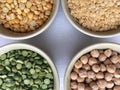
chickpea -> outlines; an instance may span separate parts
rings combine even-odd
[[[104,51],[104,54],[108,57],[110,57],[112,55],[112,51],[109,49],[108,49]]]
[[[79,83],[78,86],[78,90],[85,90],[85,84],[81,83]]]
[[[105,61],[107,57],[105,54],[100,54],[98,58],[99,58],[99,61]]]
[[[115,73],[116,69],[115,65],[114,65],[110,64],[112,65],[107,65],[107,71],[110,73]]]
[[[112,54],[112,56],[117,55],[119,54],[115,51],[113,51]]]
[[[116,68],[120,68],[120,63],[116,63],[118,64],[115,64]]]
[[[114,74],[115,79],[116,78],[120,78],[120,70],[118,68]]]
[[[116,85],[120,85],[120,78],[113,78],[113,80],[115,84]]]
[[[90,53],[92,57],[96,58],[99,57],[99,51],[97,50],[92,50]]]
[[[104,77],[104,76],[103,72],[99,72],[96,74],[96,78],[99,79],[103,79]]]
[[[75,68],[73,70],[74,72],[79,73],[79,69]]]
[[[109,59],[105,60],[104,63],[105,65],[112,64],[111,60]]]
[[[84,64],[82,68],[86,70],[90,70],[91,68],[89,64]]]
[[[76,72],[71,72],[71,75],[70,76],[72,80],[77,80],[78,76]]]
[[[92,82],[91,81],[90,86],[92,89],[93,90],[99,90],[99,89],[98,85],[94,82]]]
[[[92,68],[93,71],[97,73],[98,72],[100,71],[100,66],[98,65],[93,65]]]
[[[107,86],[105,87],[109,88],[113,88],[114,84],[112,81],[108,81],[110,82],[107,82]]]
[[[120,90],[120,86],[114,86],[113,90]]]
[[[105,75],[105,80],[107,81],[111,81],[113,77],[113,74],[106,72]]]
[[[106,70],[106,68],[104,64],[100,64],[100,71],[105,72]]]
[[[78,77],[77,80],[78,83],[83,82],[84,82],[85,79],[80,77]]]
[[[79,59],[75,64],[75,68],[80,69],[82,67],[82,63]]]
[[[120,58],[116,55],[115,55],[110,58],[110,59],[113,64],[117,64],[120,60]]]
[[[95,78],[95,73],[92,71],[88,71],[88,78]]]
[[[86,55],[89,59],[91,56],[90,54],[86,54]]]
[[[79,70],[79,75],[82,79],[83,78],[87,77],[87,71],[83,69]]]
[[[71,81],[71,89],[77,89],[78,87],[78,85],[76,81]]]
[[[92,83],[92,79],[91,78],[87,78],[86,77],[85,82],[89,84],[91,81]]]
[[[88,58],[85,54],[84,56],[81,56],[80,60],[83,64],[87,64],[88,62]]]
[[[91,57],[90,59],[89,57],[89,62],[87,63],[91,66],[95,64],[97,64],[97,60],[96,59]]]
[[[97,83],[98,87],[103,89],[106,88],[107,84],[108,83],[104,80],[98,80]]]

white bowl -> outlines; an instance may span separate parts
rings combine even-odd
[[[40,34],[46,30],[47,30],[47,29],[51,24],[55,18],[59,8],[60,1],[58,0],[54,0],[53,10],[49,18],[43,26],[36,30],[31,32],[23,33],[17,33],[12,31],[5,28],[1,25],[0,26],[0,37],[6,38],[9,39],[18,40],[22,40],[34,37]]]
[[[119,35],[120,35],[120,30],[112,30],[104,32],[95,32],[83,27],[75,21],[71,14],[70,13],[67,3],[68,0],[61,0],[63,9],[66,16],[70,23],[79,31],[85,34],[93,37],[102,38],[106,38],[113,37]]]
[[[59,78],[56,67],[55,66],[52,61],[46,53],[45,53],[41,50],[31,45],[19,43],[15,43],[17,44],[12,44],[4,46],[0,48],[0,55],[1,55],[8,52],[12,50],[23,49],[29,50],[33,51],[37,53],[47,60],[53,71],[54,79],[54,90],[59,90]]]
[[[84,49],[79,51],[71,61],[68,67],[67,68],[64,79],[64,83],[65,87],[64,85],[64,90],[71,90],[70,87],[70,74],[73,68],[76,61],[83,55],[93,50],[94,49],[108,49],[108,48],[112,50],[117,51],[119,54],[120,52],[120,45],[112,43],[98,43],[100,44],[95,44],[87,47]]]

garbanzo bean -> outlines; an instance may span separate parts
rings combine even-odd
[[[80,57],[80,59],[76,61],[73,69],[71,73],[71,76],[73,73],[73,78],[71,78],[71,83],[72,83],[74,79],[74,84],[75,84],[77,88],[73,89],[73,88],[70,89],[75,90],[119,90],[120,82],[120,54],[112,50],[108,49],[102,50],[103,49],[98,50],[97,49],[93,50],[87,53]]]

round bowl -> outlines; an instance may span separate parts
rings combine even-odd
[[[113,37],[119,35],[120,35],[120,31],[118,30],[114,30],[103,32],[95,32],[83,27],[79,24],[78,24],[70,13],[67,3],[68,0],[61,0],[63,9],[66,16],[70,23],[79,31],[85,34],[93,37],[102,38],[106,38]]]
[[[17,44],[12,44],[4,46],[0,48],[1,52],[0,50],[0,55],[1,55],[8,52],[12,50],[23,49],[29,50],[33,51],[37,53],[47,60],[52,69],[54,77],[54,90],[59,90],[59,78],[56,67],[55,66],[52,61],[46,53],[45,53],[41,50],[31,45],[20,43],[15,43]]]
[[[117,51],[119,54],[120,52],[120,48],[119,50],[120,46],[120,45],[112,43],[97,43],[99,44],[95,44],[87,47],[82,50],[79,51],[71,61],[68,66],[66,70],[65,76],[64,79],[64,83],[65,87],[64,85],[64,90],[71,90],[70,87],[70,74],[73,68],[76,61],[83,55],[89,52],[94,49],[108,49],[108,48],[112,50]]]
[[[4,38],[16,40],[22,40],[31,38],[36,36],[40,34],[46,30],[47,30],[47,29],[51,24],[55,18],[59,8],[59,5],[60,1],[59,0],[55,0],[54,3],[53,7],[53,11],[50,16],[48,20],[47,19],[46,23],[44,23],[41,27],[34,31],[25,33],[17,33],[12,31],[5,28],[1,25],[0,26],[0,36]]]

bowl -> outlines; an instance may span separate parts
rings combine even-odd
[[[108,48],[112,50],[117,51],[119,54],[120,52],[120,48],[119,50],[120,46],[120,45],[112,43],[97,43],[99,44],[95,44],[87,47],[79,51],[74,57],[69,64],[66,70],[65,76],[64,79],[64,90],[71,90],[70,87],[70,74],[73,68],[76,61],[83,55],[91,51],[91,50],[98,49],[108,49]]]
[[[11,44],[4,46],[0,48],[1,52],[0,50],[0,56],[3,54],[8,52],[12,50],[16,50],[20,49],[18,50],[23,49],[33,51],[37,53],[47,60],[53,72],[54,80],[54,90],[59,90],[59,78],[56,67],[55,66],[52,61],[46,53],[45,53],[41,50],[31,45],[27,44],[19,43],[15,43],[17,44]]]
[[[60,1],[59,0],[55,0],[54,3],[53,7],[53,11],[50,16],[48,20],[47,19],[46,23],[44,23],[41,27],[34,31],[25,33],[17,33],[12,31],[5,28],[1,25],[0,26],[0,37],[7,38],[7,39],[20,40],[28,39],[36,36],[40,34],[46,30],[47,30],[47,29],[51,24],[55,18],[59,8],[59,5]]]
[[[93,37],[102,38],[108,38],[113,37],[119,35],[120,35],[120,31],[118,29],[116,30],[112,30],[104,32],[95,32],[83,27],[79,24],[78,24],[70,13],[69,6],[68,8],[67,1],[69,0],[61,0],[62,4],[62,7],[64,11],[65,15],[71,24],[79,31],[85,34]]]

